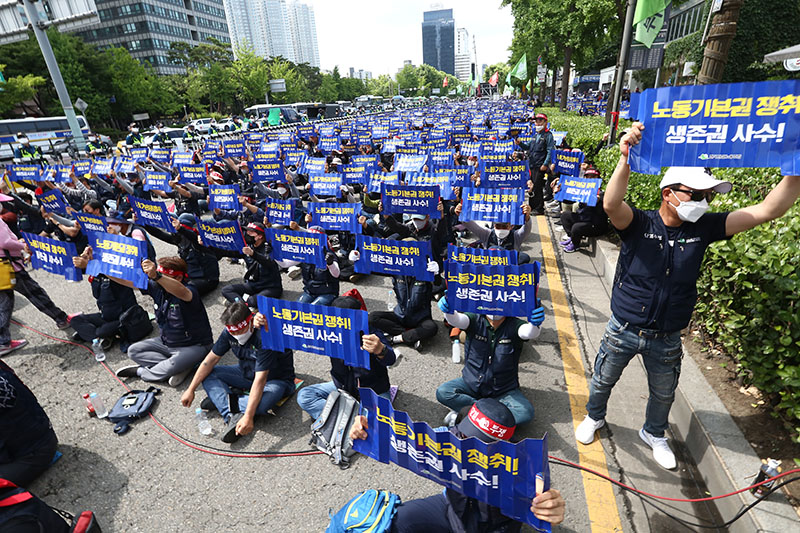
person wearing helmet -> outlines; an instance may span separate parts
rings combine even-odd
[[[129,133],[126,138],[125,145],[129,147],[139,146],[143,144],[143,138],[140,132],[138,125],[133,121],[128,127]]]
[[[152,144],[156,145],[164,145],[170,142],[170,139],[165,130],[163,123],[159,122],[156,126],[156,133],[152,139]]]
[[[41,150],[30,143],[30,140],[25,132],[18,132],[16,136],[16,140],[19,145],[14,148],[14,158],[19,160],[24,163],[41,160],[42,156]]]

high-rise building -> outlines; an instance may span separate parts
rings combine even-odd
[[[156,3],[141,2],[134,0],[96,0],[100,22],[76,34],[101,49],[113,47],[125,47],[138,61],[150,63],[158,74],[175,74],[184,72],[184,67],[169,62],[168,53],[171,42],[183,42],[193,46],[203,43],[210,37],[229,44],[230,38],[223,0],[160,0]]]
[[[452,8],[423,12],[422,33],[423,63],[450,74],[455,74],[455,26]]]
[[[458,28],[456,34],[455,66],[454,73],[457,78],[462,81],[469,81],[472,73],[473,56],[470,44],[469,35],[468,31],[464,28]]]
[[[288,26],[289,30],[288,34],[292,45],[294,57],[292,61],[298,64],[303,63],[307,63],[312,66],[320,67],[319,51],[314,11],[312,6],[295,1],[288,5]]]

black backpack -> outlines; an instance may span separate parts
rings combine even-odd
[[[93,511],[84,511],[76,518],[71,514],[49,506],[39,498],[8,480],[0,478],[0,531],[10,531],[22,525],[30,525],[35,524],[43,531],[49,533],[102,533]]]
[[[129,344],[136,342],[145,338],[152,332],[153,328],[152,322],[148,314],[139,304],[135,304],[121,314],[119,319],[120,323],[120,335],[123,341]]]
[[[128,431],[130,423],[149,414],[156,399],[156,395],[162,392],[158,388],[151,386],[146,390],[132,390],[121,396],[109,413],[107,419],[115,424],[114,432],[121,435]]]
[[[326,404],[320,416],[312,425],[312,436],[310,443],[329,456],[332,463],[346,470],[350,465],[350,459],[355,453],[352,447],[352,442],[349,437],[349,431],[356,417],[360,414],[361,408],[360,403],[348,393],[340,389],[330,393],[327,399]]]

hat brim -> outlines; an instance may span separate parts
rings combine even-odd
[[[477,438],[483,442],[488,443],[496,442],[499,440],[490,436],[482,431],[471,422],[466,416],[458,423],[457,427],[458,431],[465,437],[463,438],[473,437]]]
[[[717,180],[713,176],[706,173],[703,167],[671,167],[665,174],[661,181],[660,186],[661,189],[676,185],[683,185],[695,190],[712,190],[717,193],[722,194],[726,194],[732,190],[732,183],[724,180]]]

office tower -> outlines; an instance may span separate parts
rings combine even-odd
[[[456,35],[455,66],[454,74],[460,81],[469,81],[472,70],[472,64],[473,60],[468,31],[464,28],[458,28]]]
[[[288,7],[288,24],[289,30],[288,34],[293,50],[293,57],[292,61],[298,64],[303,63],[307,63],[312,66],[320,67],[319,52],[314,11],[312,6],[298,2],[292,2]]]
[[[443,9],[439,10],[423,12],[422,33],[423,55],[423,63],[450,74],[455,74],[455,26],[452,9]]]

